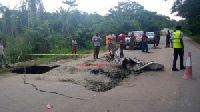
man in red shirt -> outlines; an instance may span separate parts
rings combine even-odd
[[[145,31],[142,37],[142,52],[145,52],[145,50],[148,54],[148,47],[147,40],[148,36],[147,38],[146,33]]]
[[[125,43],[125,36],[122,32],[122,34],[118,35],[118,40],[120,44],[120,58],[123,58],[124,56],[123,52],[123,48]]]

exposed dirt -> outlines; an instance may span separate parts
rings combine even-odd
[[[55,62],[49,63],[45,66],[51,66],[60,65],[60,67],[55,68],[52,70],[48,69],[51,71],[41,74],[43,75],[38,74],[34,71],[35,72],[33,73],[38,75],[30,75],[27,77],[37,80],[53,81],[60,82],[69,82],[71,83],[80,85],[88,89],[99,92],[106,91],[111,89],[118,85],[129,75],[137,76],[141,72],[135,73],[127,72],[127,71],[120,68],[113,63],[112,62],[108,62],[105,58],[105,54],[103,53],[100,58],[101,59],[94,60],[90,57],[83,58],[75,60],[70,59],[68,60],[63,60]],[[154,61],[162,64],[163,60],[162,53],[166,52],[170,52],[168,51],[162,49],[169,49],[171,48],[163,48],[165,42],[161,41],[160,46],[156,47],[153,47],[153,45],[149,45],[149,52],[151,53],[144,53],[140,51],[142,50],[126,50],[124,51],[126,59],[127,58],[136,58],[145,62],[147,62]],[[31,73],[32,72],[28,72],[28,74]]]
[[[106,111],[119,112],[146,112],[148,111],[159,112],[186,111],[192,110],[194,112],[199,110],[198,102],[199,92],[199,74],[199,50],[192,46],[189,42],[185,42],[186,47],[184,52],[190,51],[194,52],[192,56],[193,62],[193,68],[195,80],[183,80],[182,77],[184,73],[184,70],[176,72],[171,71],[173,56],[173,48],[165,48],[165,37],[161,37],[161,42],[159,47],[155,48],[151,45],[149,45],[149,51],[152,53],[144,53],[140,50],[134,50],[132,51],[128,50],[124,51],[125,57],[136,58],[146,62],[153,61],[164,64],[165,68],[164,71],[148,71],[137,74],[131,74],[128,76],[124,75],[124,79],[119,81],[115,86],[109,84],[113,80],[103,72],[113,72],[113,74],[120,70],[120,69],[104,60],[103,56],[99,59],[95,61],[90,56],[82,59],[72,60],[68,61],[64,60],[43,65],[44,66],[62,65],[43,74],[27,74],[25,86],[22,79],[24,75],[18,74],[8,73],[4,76],[18,75],[12,77],[1,79],[0,84],[1,93],[0,98],[3,102],[1,104],[1,110],[6,112],[15,111],[47,111],[44,107],[45,104],[50,104],[54,107],[48,111],[57,112],[65,112],[66,110],[70,112],[92,112],[97,111],[102,112]],[[111,89],[108,87],[115,87],[107,92],[95,92],[90,90],[103,91],[101,87]],[[109,64],[109,66],[93,66],[93,64],[100,65],[104,65]],[[90,83],[97,86],[88,85],[85,89],[85,87],[88,83],[88,79]],[[77,66],[77,64],[84,64],[88,66]],[[179,61],[177,61],[177,67],[179,67]],[[94,87],[100,87],[98,88],[92,88]],[[186,55],[184,59],[186,60]],[[105,84],[108,84],[106,87]]]
[[[123,69],[121,73],[121,69],[116,66],[113,65],[108,62],[102,56],[101,59],[94,60],[89,58],[80,59],[78,60],[74,60],[73,63],[69,62],[64,64],[60,67],[56,68],[53,70],[40,76],[31,76],[36,80],[56,81],[63,82],[71,82],[71,83],[80,85],[94,91],[100,92],[109,90],[118,85],[127,75],[128,77],[127,73],[123,72]]]
[[[54,69],[41,75],[40,74],[34,75],[30,75],[29,73],[28,78],[30,79],[37,80],[41,80],[59,82],[68,82],[74,84],[80,85],[86,88],[87,89],[99,92],[103,92],[111,89],[121,84],[121,82],[130,75],[136,76],[141,73],[139,72],[135,73],[124,70],[112,62],[113,61],[109,62],[105,59],[104,55],[106,54],[102,54],[100,58],[101,59],[94,60],[90,57],[83,58],[71,61],[70,61],[60,64],[61,66]],[[126,50],[124,51],[126,55],[124,56],[127,58],[136,58],[141,60],[145,62],[155,61],[160,63],[162,64],[161,60],[163,59],[161,52],[163,52],[162,48],[160,47],[153,47],[153,45],[149,45],[149,49],[150,53],[144,53],[140,51],[142,50],[132,50],[134,51]],[[165,44],[161,42],[161,47]],[[52,66],[52,63],[47,64]],[[55,61],[54,64],[56,64]]]

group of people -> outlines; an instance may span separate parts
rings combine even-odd
[[[95,59],[99,59],[98,54],[99,56],[100,46],[100,42],[101,38],[97,32],[96,35],[92,37],[92,39],[94,46],[94,53],[93,58]],[[106,37],[106,44],[108,48],[109,52],[112,52],[115,46],[115,44],[116,36],[112,33],[111,33],[107,36]],[[125,36],[123,33],[118,35],[118,40],[120,44],[120,55],[121,59],[123,56],[124,58],[123,49],[125,42]]]
[[[98,57],[100,46],[100,41],[101,39],[98,33],[97,32],[95,36],[93,36],[92,40],[94,44],[94,59],[98,59]],[[106,37],[106,44],[108,48],[108,50],[109,52],[113,50],[115,44],[116,36],[112,33],[111,33],[107,36]],[[126,35],[123,33],[122,33],[118,35],[118,38],[117,38],[120,45],[120,56],[121,58],[124,57],[123,48],[124,50],[125,39]],[[146,36],[146,32],[144,32],[144,34],[142,36],[141,46],[142,48],[142,52],[148,52],[148,45],[147,41],[148,37]],[[154,46],[158,46],[159,44],[160,39],[160,35],[159,33],[155,35],[156,39],[155,41],[154,39],[155,43]],[[133,38],[131,38],[130,41],[130,47],[129,49],[133,50],[134,46],[135,39]]]
[[[146,53],[150,52],[148,50],[148,35],[147,37],[146,32],[144,32],[143,36],[142,34],[142,39],[141,44],[142,52],[148,52]],[[156,33],[154,36],[154,47],[158,46],[160,41],[160,34],[161,33],[157,32]]]
[[[94,53],[93,58],[95,59],[99,59],[98,54],[99,56],[100,46],[100,42],[101,38],[97,32],[96,35],[92,37],[92,39],[94,46]],[[112,52],[115,45],[116,36],[112,33],[111,33],[107,36],[106,37],[106,44],[108,48],[109,52]],[[124,34],[120,34],[118,37],[118,38],[120,45],[120,57],[123,57],[124,56],[123,51],[123,47],[125,43],[125,36]]]
[[[175,31],[172,34],[168,29],[168,32],[166,36],[166,47],[170,47],[170,43],[171,43],[171,47],[175,48],[174,49],[174,56],[172,68],[172,71],[179,71],[179,70],[176,66],[176,62],[178,58],[179,55],[180,59],[180,70],[186,69],[185,68],[185,66],[183,64],[184,48],[183,39],[183,34],[181,31],[182,26],[177,26]],[[97,32],[96,35],[92,37],[92,39],[94,47],[94,53],[93,58],[95,59],[99,59],[100,44],[101,38]],[[115,43],[116,36],[112,33],[106,37],[106,43],[108,46],[108,50],[111,51],[113,50]],[[4,61],[5,66],[8,67],[8,63],[6,60],[6,58],[4,52],[3,42],[1,38],[0,39],[0,68],[2,68],[2,64]],[[125,39],[125,35],[126,34],[122,33],[118,35],[118,39],[120,46],[120,58],[122,58],[124,57],[123,48],[124,50]],[[147,36],[145,31],[142,37],[142,52],[148,52],[148,49]],[[75,39],[73,39],[72,42],[72,54],[76,54],[77,50],[77,43]],[[160,40],[160,36],[158,32],[156,35],[156,41],[154,45],[154,46],[158,46]],[[133,41],[135,40],[130,40]]]
[[[170,48],[170,44],[171,44],[171,48],[175,49],[174,50],[173,59],[172,71],[179,71],[179,70],[176,66],[176,62],[178,58],[179,55],[180,61],[180,70],[184,70],[185,68],[184,63],[183,65],[184,51],[184,47],[183,38],[184,36],[182,32],[181,31],[182,27],[180,26],[176,26],[176,30],[173,30],[175,31],[171,33],[169,29],[167,32],[166,39],[166,48]]]
[[[174,58],[173,62],[172,71],[179,71],[179,69],[176,68],[176,62],[178,58],[179,55],[180,59],[180,70],[184,69],[185,69],[184,65],[183,64],[184,48],[183,39],[183,33],[179,30],[181,30],[181,26],[177,26],[175,31],[172,33],[171,34],[169,30],[168,33],[166,36],[166,47],[170,47],[170,43],[172,43],[171,45],[174,49]],[[94,46],[94,53],[93,58],[95,59],[99,59],[100,44],[101,38],[97,32],[96,35],[92,37],[92,39]],[[112,33],[106,37],[106,43],[108,46],[108,50],[111,51],[113,50],[115,43],[116,36]],[[3,61],[5,65],[7,68],[8,64],[3,50],[3,42],[1,38],[0,39],[0,68],[2,68],[2,65]],[[118,35],[118,39],[120,46],[120,58],[122,58],[124,57],[123,48],[124,50],[125,38],[125,34],[122,33]],[[145,31],[142,37],[142,52],[148,52],[148,46],[146,33]],[[76,45],[77,47],[77,43],[75,39],[73,39],[72,42],[72,54],[76,54],[77,50]],[[158,46],[160,38],[160,36],[158,33],[156,37],[157,39],[157,41],[155,46]]]
[[[183,64],[184,48],[183,39],[183,33],[181,31],[181,26],[177,26],[175,31],[171,34],[169,30],[168,33],[166,37],[166,47],[170,47],[170,42],[171,44],[171,45],[174,49],[174,56],[172,68],[172,71],[179,71],[176,66],[176,62],[178,58],[179,55],[180,59],[180,70],[184,70],[185,68],[185,66]],[[94,59],[98,59],[99,57],[98,58],[100,47],[100,41],[101,39],[98,33],[97,32],[95,36],[93,36],[92,40],[94,44]],[[106,37],[106,43],[108,46],[108,50],[111,51],[112,51],[113,47],[115,43],[116,36],[115,35],[111,33],[110,35]],[[124,56],[123,50],[125,42],[125,34],[122,33],[118,35],[118,39],[120,46],[120,58],[123,58]],[[147,36],[145,31],[142,37],[142,52],[148,52],[148,49]],[[154,46],[158,46],[159,44],[160,38],[160,34],[158,33],[156,33],[156,41],[154,45]]]

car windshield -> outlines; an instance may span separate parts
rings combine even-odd
[[[143,32],[141,31],[135,31],[134,34],[134,36],[142,36],[143,34]]]
[[[146,33],[147,36],[154,36],[154,33]]]

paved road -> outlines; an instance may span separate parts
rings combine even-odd
[[[181,90],[179,103],[180,105],[180,111],[187,112],[196,112],[200,111],[200,88],[200,65],[199,67],[200,61],[200,50],[198,45],[198,48],[191,44],[190,40],[186,39],[185,40],[185,49],[186,53],[189,52],[193,53],[192,54],[192,62],[193,72],[194,80],[181,80],[180,87],[180,92]],[[185,56],[185,60],[187,55],[187,53]]]
[[[52,81],[35,80],[30,77],[34,75],[27,75],[26,80],[29,83],[34,84],[37,88],[29,84],[24,84],[22,79],[23,75],[16,75],[6,78],[0,79],[0,112],[44,112],[48,111],[55,112],[200,112],[200,88],[200,66],[197,65],[200,63],[199,55],[200,57],[200,52],[199,48],[195,47],[188,39],[185,39],[185,52],[192,51],[193,71],[194,80],[187,80],[181,79],[185,71],[173,72],[171,70],[173,49],[169,48],[164,48],[165,40],[162,36],[160,47],[155,49],[150,45],[149,51],[152,53],[143,53],[139,50],[131,51],[125,51],[125,56],[133,58],[136,57],[142,60],[147,61],[156,61],[165,65],[165,70],[156,72],[152,71],[142,73],[138,76],[131,75],[126,79],[118,86],[109,91],[100,93],[87,90],[82,86],[71,83],[66,83],[62,82]],[[48,110],[44,107],[47,103],[53,106],[52,109]],[[12,75],[11,73],[7,73],[7,75]],[[43,90],[48,92],[38,91]],[[185,54],[185,61],[187,57]],[[67,62],[70,64],[71,62]]]

